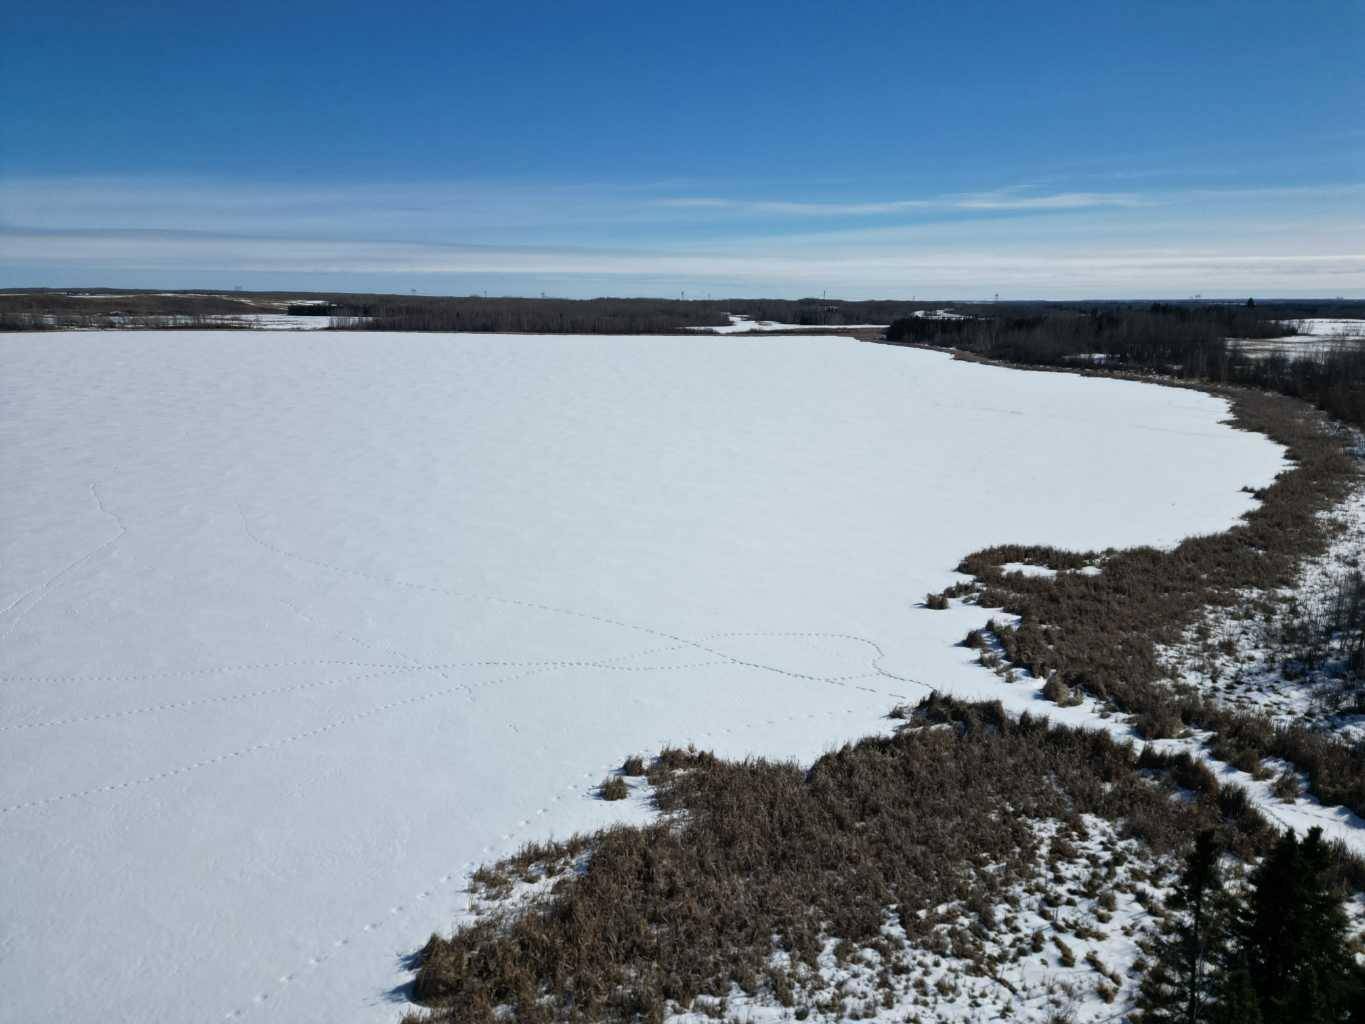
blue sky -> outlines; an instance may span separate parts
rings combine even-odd
[[[912,3],[784,4],[522,3],[58,3],[10,11],[0,43],[0,95],[7,117],[0,157],[0,285],[292,288],[518,294],[981,296],[1365,295],[1365,4],[1350,0],[1292,3]]]

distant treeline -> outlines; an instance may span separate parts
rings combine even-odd
[[[799,326],[836,328],[854,324],[891,324],[889,340],[951,346],[1020,362],[1053,365],[1082,354],[1105,353],[1130,366],[1203,376],[1201,358],[1217,361],[1222,337],[1260,338],[1291,333],[1277,322],[1302,317],[1365,317],[1365,303],[1342,300],[1273,300],[1254,305],[1190,301],[1174,303],[1092,302],[1044,302],[958,303],[946,301],[727,298],[721,299],[608,298],[578,299],[308,292],[190,291],[144,291],[89,288],[0,290],[0,330],[191,326],[222,327],[224,322],[207,318],[264,313],[333,317],[336,328],[365,330],[623,334],[664,333],[727,325],[729,314]],[[960,320],[910,316],[944,307],[968,318]]]
[[[808,326],[827,326],[836,327],[848,324],[888,324],[908,314],[923,304],[897,300],[840,301],[810,298],[798,300],[747,299],[729,299],[714,304],[717,308],[731,314],[745,316],[757,321],[771,321]]]
[[[727,313],[805,326],[838,326],[857,323],[887,323],[913,308],[905,302],[850,302],[815,300],[691,300],[603,298],[589,299],[373,296],[336,303],[331,315],[338,318],[337,326],[368,330],[617,334],[670,333],[693,328],[716,327],[728,324]]]
[[[191,293],[114,292],[109,290],[72,292],[52,290],[34,290],[23,292],[0,292],[0,331],[76,328],[108,328],[126,326],[191,326],[202,317],[202,326],[217,326],[208,318],[279,311],[278,306],[255,296]]]
[[[444,297],[386,294],[272,292],[149,292],[91,288],[79,290],[36,289],[0,291],[0,330],[186,326],[186,318],[265,313],[334,317],[336,328],[369,330],[558,333],[666,333],[728,324],[727,314],[811,327],[837,327],[849,324],[885,324],[908,314],[916,304],[900,301],[874,301],[739,299],[710,300],[598,298],[582,299],[463,296]]]
[[[1293,336],[1295,329],[1281,318],[1311,315],[1365,318],[1365,303],[1245,305],[1239,306],[1152,303],[1147,305],[1112,305],[1087,311],[1066,309],[1035,313],[1020,311],[961,320],[936,320],[911,316],[895,321],[887,331],[887,341],[944,346],[1011,362],[1042,366],[1090,365],[1272,390],[1309,401],[1345,422],[1365,427],[1365,350],[1346,347],[1311,351],[1301,355],[1248,353],[1233,340]]]
[[[703,305],[677,300],[649,299],[600,299],[584,300],[463,297],[374,296],[337,302],[331,312],[336,327],[377,331],[408,331],[560,333],[663,333],[690,327],[726,324],[726,317]]]
[[[926,343],[961,349],[1004,360],[1039,365],[1060,365],[1102,358],[1130,367],[1205,376],[1206,361],[1225,351],[1227,338],[1265,338],[1293,334],[1292,329],[1260,315],[1253,307],[1194,307],[1156,303],[1140,308],[1102,308],[1089,311],[1059,311],[950,320],[909,317],[892,322],[886,334],[889,341]]]

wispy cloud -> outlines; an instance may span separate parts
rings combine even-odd
[[[1229,201],[1278,198],[1300,198],[1319,199],[1344,198],[1365,194],[1365,183],[1331,183],[1305,186],[1194,188],[1140,192],[1059,191],[1045,192],[1020,187],[981,192],[878,201],[841,202],[728,198],[712,196],[668,196],[652,200],[655,206],[688,210],[800,217],[859,217],[918,212],[955,211],[1050,211],[1155,207],[1198,201]]]
[[[735,213],[803,217],[858,217],[934,211],[1074,210],[1107,207],[1136,207],[1150,204],[1151,200],[1137,193],[1070,192],[1047,194],[1024,194],[1016,190],[1001,190],[992,192],[967,193],[918,199],[852,202],[734,199],[715,197],[664,197],[654,200],[654,205],[667,208],[721,211]]]
[[[724,233],[730,224],[760,220],[798,232],[816,221],[912,223],[948,215],[963,220],[1034,214],[1098,214],[1187,205],[1340,200],[1365,196],[1365,184],[1353,182],[1312,185],[1136,191],[1045,190],[1037,185],[1004,187],[992,190],[881,199],[831,199],[680,194],[670,183],[553,185],[470,182],[359,184],[234,183],[123,178],[0,178],[0,222],[11,227],[50,230],[97,229],[164,229],[321,237],[384,238],[490,242],[590,241],[623,232],[639,234],[656,225],[680,238],[702,226]]]
[[[480,184],[317,186],[33,179],[0,181],[0,281],[22,285],[78,274],[82,283],[119,283],[132,273],[172,283],[184,276],[273,275],[280,283],[335,274],[377,288],[402,289],[413,275],[450,282],[494,274],[514,290],[535,293],[546,279],[573,280],[578,293],[659,294],[704,284],[719,294],[792,294],[826,287],[851,294],[1171,295],[1198,291],[1365,293],[1365,239],[1359,202],[1365,183],[1155,192],[1046,191],[1038,184],[920,198],[838,201],[682,195],[677,182],[642,186],[549,186]]]
[[[817,249],[792,250],[779,244],[713,250],[599,249],[564,247],[505,247],[231,237],[161,232],[11,232],[0,234],[0,242],[15,262],[34,268],[84,266],[170,273],[188,272],[367,275],[396,282],[406,276],[459,278],[486,275],[525,280],[580,277],[617,282],[623,294],[635,283],[669,281],[684,286],[697,281],[729,285],[728,295],[743,293],[756,282],[781,282],[799,292],[818,286],[859,294],[978,294],[998,292],[1016,295],[1135,294],[1147,295],[1230,290],[1240,293],[1319,288],[1333,294],[1365,289],[1365,251],[1323,253],[1286,248],[1181,250],[1111,246],[1085,249],[1037,247],[1003,252],[979,248],[929,248],[830,252]]]

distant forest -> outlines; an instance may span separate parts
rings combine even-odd
[[[337,301],[331,315],[342,319],[338,325],[370,330],[620,334],[625,333],[673,333],[690,328],[726,326],[729,314],[806,326],[838,327],[845,324],[872,323],[885,324],[915,308],[910,303],[881,301],[855,302],[816,300],[727,299],[723,301],[603,298],[582,300],[521,298],[364,296]]]
[[[807,327],[836,328],[852,324],[893,324],[887,340],[957,347],[1016,361],[1043,364],[1086,352],[1106,352],[1136,366],[1184,363],[1194,351],[1225,336],[1256,338],[1288,333],[1274,321],[1309,316],[1365,317],[1365,302],[1344,300],[1274,301],[1251,307],[1226,303],[1037,302],[965,303],[948,301],[726,298],[721,300],[609,298],[577,299],[302,292],[163,291],[88,289],[0,289],[0,330],[124,327],[222,327],[221,318],[254,314],[331,316],[337,329],[551,333],[676,333],[692,328],[725,326],[728,314]],[[944,320],[911,316],[949,306],[968,320]]]
[[[338,326],[352,326],[367,330],[617,334],[624,333],[672,333],[693,328],[725,326],[730,314],[809,327],[838,327],[848,324],[885,324],[914,310],[913,304],[902,301],[875,301],[739,299],[713,300],[598,298],[588,299],[384,296],[353,296],[337,300],[331,314],[340,319]]]
[[[429,331],[622,334],[663,334],[728,324],[728,314],[811,327],[837,327],[847,324],[886,324],[913,311],[915,304],[902,301],[874,301],[737,299],[705,300],[609,298],[579,299],[492,297],[477,296],[445,297],[382,294],[235,292],[221,293],[33,289],[0,292],[0,330],[24,330],[125,327],[144,328],[225,327],[220,318],[261,313],[332,316],[335,328],[392,331]]]
[[[209,323],[212,317],[282,311],[279,304],[288,298],[282,295],[273,304],[268,296],[251,294],[126,292],[110,289],[58,290],[54,288],[0,291],[0,331],[87,328],[108,328],[125,326],[152,327],[180,326],[179,321]]]
[[[991,315],[991,308],[954,307],[976,315],[966,319],[938,320],[912,316],[893,321],[885,337],[891,343],[934,345],[1015,363],[1049,367],[1093,367],[1272,390],[1308,401],[1341,420],[1365,428],[1365,347],[1341,346],[1298,354],[1245,352],[1234,340],[1291,336],[1295,329],[1283,321],[1306,317],[1365,318],[1365,301],[1332,301],[1319,303],[1281,302],[1235,306],[1191,303],[1110,304],[1094,307],[1006,308]]]

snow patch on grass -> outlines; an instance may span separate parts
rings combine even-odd
[[[1350,742],[1365,738],[1361,713],[1340,711],[1344,679],[1353,676],[1349,668],[1326,653],[1321,661],[1303,659],[1291,635],[1299,622],[1316,626],[1328,619],[1342,580],[1365,569],[1365,488],[1361,486],[1326,516],[1334,531],[1328,551],[1303,563],[1294,586],[1274,591],[1246,590],[1231,607],[1208,609],[1199,622],[1187,629],[1181,643],[1160,650],[1177,681],[1197,687],[1231,705],[1264,712],[1282,724],[1305,723],[1337,732]]]
[[[1045,566],[1019,562],[1010,562],[1001,564],[1000,569],[1003,574],[1018,573],[1027,576],[1049,578],[1057,576],[1059,571]],[[1063,572],[1072,571],[1082,575],[1097,575],[1102,571],[1101,567],[1094,565],[1087,565],[1078,569],[1072,570],[1060,570]]]

